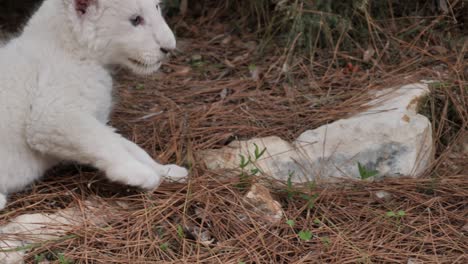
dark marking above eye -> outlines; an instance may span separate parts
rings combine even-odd
[[[164,8],[164,4],[160,2],[156,4],[156,9],[159,11]]]

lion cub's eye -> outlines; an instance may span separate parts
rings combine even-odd
[[[143,25],[144,19],[140,15],[136,15],[130,18],[130,20],[131,24],[136,27],[137,26],[141,25],[142,23]]]

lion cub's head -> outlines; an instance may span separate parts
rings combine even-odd
[[[63,0],[67,6],[73,26],[73,30],[79,42],[96,53],[102,63],[112,65],[122,65],[127,67],[137,74],[149,74],[158,70],[167,53],[176,48],[175,37],[162,15],[161,8],[159,0]]]

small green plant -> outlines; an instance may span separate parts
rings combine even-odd
[[[363,180],[376,176],[379,172],[375,170],[369,170],[364,166],[360,163],[358,161],[358,168],[361,179]]]
[[[253,143],[255,147],[253,155],[254,155],[253,159],[250,153],[248,153],[248,157],[243,156],[245,155],[239,154],[240,160],[239,166],[242,171],[240,177],[240,182],[237,187],[241,189],[244,189],[249,185],[251,177],[261,172],[260,168],[258,168],[255,164],[264,154],[266,151],[266,147],[261,150],[257,144]],[[250,164],[252,167],[247,173],[247,168]]]
[[[60,264],[71,264],[74,262],[66,258],[64,254],[63,253],[59,253],[58,255],[58,259],[57,259],[59,263]]]
[[[294,196],[297,195],[298,192],[295,189],[292,182],[292,178],[294,174],[294,171],[290,171],[288,175],[287,182],[286,190],[287,194],[287,199],[289,200],[293,200]]]
[[[406,217],[406,212],[402,210],[400,210],[396,212],[392,211],[390,211],[386,212],[385,216],[391,219],[394,219],[396,222],[397,228],[400,229],[401,225],[401,220],[405,215]]]
[[[315,205],[315,202],[318,197],[318,193],[312,193],[316,186],[314,182],[309,183],[308,187],[310,191],[310,193],[306,193],[300,192],[295,188],[292,182],[292,178],[294,175],[294,171],[290,171],[288,175],[287,181],[286,184],[286,189],[287,199],[291,202],[294,198],[298,197],[306,201],[307,203],[307,208],[312,210]]]
[[[264,148],[264,149],[260,151],[260,149],[256,143],[253,143],[255,147],[254,153],[255,157],[255,159],[256,161],[260,159],[264,154],[266,152],[266,148]]]
[[[42,254],[36,255],[34,257],[34,263],[40,263],[46,260],[46,256],[43,252]]]
[[[137,84],[135,87],[136,90],[142,90],[146,87],[142,84]]]
[[[312,239],[312,232],[309,230],[306,229],[299,231],[297,234],[299,238],[300,239],[304,241],[308,241]],[[295,226],[295,221],[291,219],[288,219],[286,222],[286,223],[289,227],[294,228]]]
[[[240,181],[238,185],[238,188],[243,189],[245,189],[249,184],[251,176],[245,171],[247,167],[251,162],[250,156],[247,160],[244,155],[240,154],[240,162],[239,167],[240,167],[242,171],[240,175]]]
[[[396,212],[392,211],[388,211],[386,214],[387,217],[396,218],[401,218],[405,216],[406,214],[406,212],[402,210],[400,210]]]
[[[160,249],[163,251],[167,251],[169,247],[169,244],[166,242],[165,242],[160,245]]]
[[[307,208],[309,209],[313,209],[315,205],[315,202],[318,197],[318,194],[316,193],[314,194],[301,194],[301,198],[305,200],[307,203]]]
[[[298,235],[301,240],[308,241],[312,238],[312,232],[309,230],[301,230],[298,234]]]
[[[200,54],[196,54],[194,55],[193,55],[190,62],[192,67],[195,68],[199,68],[205,65],[204,60],[203,62],[203,58]]]
[[[183,227],[181,225],[177,225],[177,233],[179,238],[182,239],[186,236],[185,235]]]
[[[164,237],[163,236],[165,232],[164,227],[160,226],[155,226],[157,227],[153,227],[155,228],[153,229],[156,234],[160,237]]]
[[[325,245],[325,247],[329,247],[331,245],[331,241],[329,237],[328,236],[324,236],[326,237],[323,237],[320,239],[323,245]]]
[[[246,160],[245,156],[241,154],[239,154],[241,160],[240,161],[240,165],[239,165],[241,169],[243,169],[247,167],[250,162],[250,160]]]
[[[249,71],[252,72],[256,70],[257,70],[257,66],[254,64],[250,64],[248,67]]]

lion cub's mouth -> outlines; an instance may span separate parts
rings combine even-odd
[[[129,58],[128,60],[132,63],[140,67],[146,68],[151,67],[158,65],[159,62],[156,62],[152,64],[145,62],[140,61],[140,60]]]

